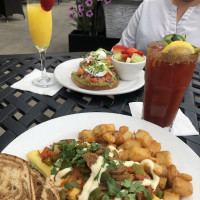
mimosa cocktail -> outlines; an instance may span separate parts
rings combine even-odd
[[[43,10],[40,4],[28,4],[27,6],[28,18],[29,28],[31,35],[33,41],[36,47],[40,47],[46,48],[49,46],[51,38],[52,32],[52,13],[51,11],[47,11],[49,12]]]
[[[28,0],[27,7],[27,11],[29,27],[31,36],[34,43],[39,52],[41,61],[41,69],[42,73],[40,78],[37,78],[32,81],[34,85],[44,88],[54,86],[55,82],[47,76],[46,72],[45,63],[46,51],[50,43],[52,32],[52,14],[51,9],[53,5],[54,1],[50,0],[43,1],[37,0]]]

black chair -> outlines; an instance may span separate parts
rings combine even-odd
[[[6,17],[6,18],[8,22],[8,17],[13,15],[14,14],[22,14],[24,17],[25,19],[25,17],[22,6],[22,1],[20,0],[0,0],[0,14]]]

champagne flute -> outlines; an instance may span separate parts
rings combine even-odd
[[[33,80],[32,83],[36,86],[44,88],[51,87],[55,84],[54,80],[47,76],[46,69],[45,65],[46,51],[50,43],[52,32],[52,14],[51,10],[49,11],[45,11],[42,7],[40,3],[40,0],[27,0],[27,11],[29,28],[30,32],[33,42],[37,49],[39,53],[41,62],[41,76]]]

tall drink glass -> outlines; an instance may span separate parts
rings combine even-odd
[[[143,111],[143,118],[162,127],[166,127],[171,126],[176,115],[177,111],[179,107],[185,91],[189,84],[192,78],[193,73],[199,56],[197,53],[191,54],[178,54],[162,53],[164,46],[164,42],[151,42],[147,47],[146,67],[145,74],[144,104]]]
[[[55,84],[53,80],[47,76],[46,71],[45,63],[46,51],[50,43],[52,32],[52,13],[50,9],[50,11],[46,11],[42,9],[40,2],[40,0],[27,0],[27,7],[28,21],[30,33],[33,41],[40,55],[41,63],[41,76],[37,78],[32,81],[33,84],[39,87],[43,87],[44,88],[53,86]]]

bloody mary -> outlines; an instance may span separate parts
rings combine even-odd
[[[184,94],[185,90],[188,86],[191,80],[198,58],[197,54],[184,55],[180,54],[170,54],[161,52],[164,47],[163,42],[155,42],[148,45],[147,50],[147,54],[145,76],[145,86],[144,99],[143,118],[162,127],[166,127],[172,124]]]

